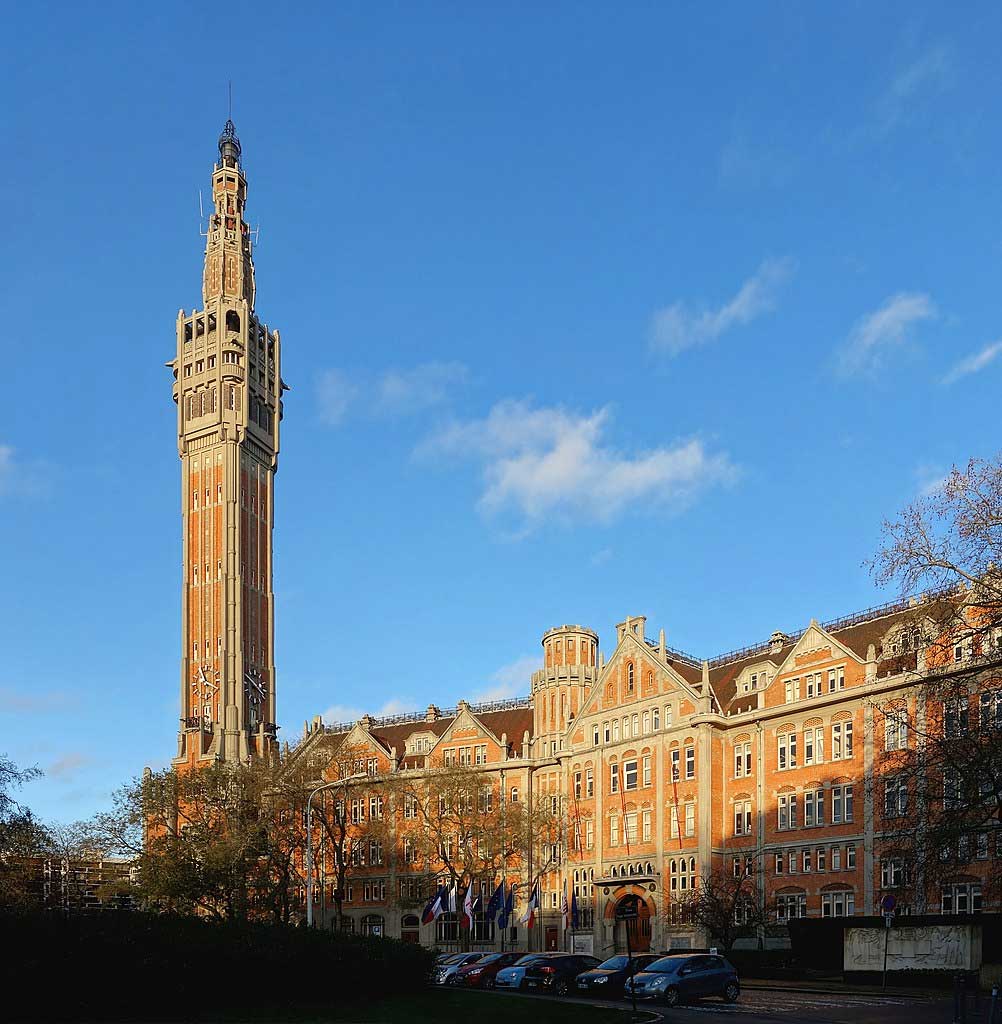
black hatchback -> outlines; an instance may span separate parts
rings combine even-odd
[[[617,997],[623,993],[625,980],[630,976],[641,972],[664,954],[643,953],[632,957],[632,971],[630,958],[625,955],[614,956],[587,971],[578,975],[574,985],[580,995],[588,995],[605,998]]]
[[[560,996],[567,995],[571,988],[577,975],[598,965],[600,961],[595,957],[583,954],[557,953],[549,956],[545,959],[532,964],[526,969],[522,987],[528,990],[542,991]]]

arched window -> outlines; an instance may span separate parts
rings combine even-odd
[[[239,314],[234,310],[228,310],[226,316],[226,326],[227,330],[232,331],[239,332],[241,324]]]
[[[634,665],[631,661],[627,666],[627,692],[631,694],[634,690]]]
[[[638,714],[632,714],[632,732],[634,736],[639,736],[639,718]]]

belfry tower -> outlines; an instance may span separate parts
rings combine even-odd
[[[212,172],[212,208],[207,227],[201,310],[177,313],[176,359],[167,364],[174,372],[173,398],[177,405],[178,447],[182,469],[183,581],[182,594],[181,721],[175,765],[210,760],[236,762],[267,754],[276,744],[276,714],[272,564],[274,474],[277,468],[282,400],[279,333],[260,322],[255,311],[255,281],[250,232],[245,217],[247,183],[241,162],[241,147],[232,121],[228,120],[218,141],[219,159]]]

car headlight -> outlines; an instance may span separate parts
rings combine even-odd
[[[483,968],[478,968],[471,970],[469,973],[470,976],[475,975],[482,973]]]
[[[657,989],[664,988],[668,981],[667,977],[662,976],[655,979],[649,983],[649,987]]]
[[[604,984],[608,982],[608,976],[600,976],[593,979],[594,984]]]

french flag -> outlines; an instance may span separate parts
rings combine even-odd
[[[425,907],[423,911],[421,920],[423,924],[432,924],[443,912],[442,899],[444,892],[444,887],[439,887],[435,894]]]

